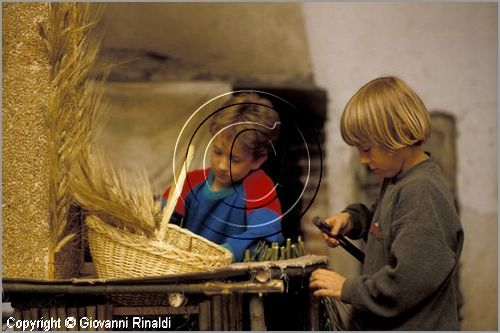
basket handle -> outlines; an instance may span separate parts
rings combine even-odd
[[[194,146],[190,145],[185,159],[183,160],[178,167],[177,173],[171,183],[166,205],[163,211],[162,218],[157,236],[157,238],[159,241],[163,240],[166,232],[167,226],[174,211],[179,197],[180,197],[182,190],[187,174],[188,169],[194,155]]]

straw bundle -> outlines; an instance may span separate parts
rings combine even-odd
[[[86,164],[77,164],[72,171],[71,186],[76,201],[87,210],[89,214],[99,216],[104,220],[120,228],[136,234],[151,237],[154,233],[160,212],[160,203],[155,203],[153,194],[149,180],[145,172],[138,173],[132,177],[127,175],[121,170],[115,171],[111,164],[100,154],[94,153],[85,158]]]
[[[50,66],[50,92],[44,108],[45,121],[48,128],[49,158],[49,203],[50,219],[49,264],[48,274],[49,278],[56,278],[55,259],[56,255],[63,247],[76,238],[76,232],[67,232],[68,220],[68,213],[72,200],[69,183],[69,170],[73,162],[84,152],[88,150],[96,129],[95,122],[97,109],[100,103],[101,94],[90,93],[88,88],[91,79],[95,78],[92,71],[99,48],[100,38],[95,29],[95,25],[101,14],[102,6],[85,3],[56,3],[48,5],[49,11],[47,22],[41,22],[38,26],[40,35],[44,43],[46,55]]]

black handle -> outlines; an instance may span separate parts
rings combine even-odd
[[[350,242],[342,235],[334,236],[331,232],[332,226],[324,221],[317,215],[312,221],[322,232],[326,234],[330,237],[337,239],[342,247],[359,261],[362,263],[364,263],[365,254]]]

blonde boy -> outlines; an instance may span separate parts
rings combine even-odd
[[[277,197],[273,180],[260,168],[267,159],[268,153],[278,136],[280,118],[270,101],[254,93],[241,93],[228,100],[222,108],[210,118],[210,131],[213,136],[209,144],[211,167],[204,170],[196,170],[189,173],[180,199],[176,208],[176,215],[183,219],[182,226],[216,243],[223,245],[231,250],[235,261],[242,261],[245,248],[253,249],[260,239],[281,243],[283,239],[281,231],[281,206]],[[164,200],[168,197],[168,188],[164,194]]]
[[[310,285],[316,296],[331,296],[353,305],[353,328],[364,330],[459,330],[458,307],[457,267],[463,244],[463,231],[457,214],[452,196],[438,166],[429,153],[423,151],[421,145],[430,135],[430,120],[425,105],[413,90],[403,81],[396,77],[381,77],[367,83],[352,97],[345,108],[341,121],[341,131],[344,141],[359,150],[360,163],[367,165],[382,181],[381,191],[377,201],[370,209],[362,204],[351,204],[342,212],[325,220],[330,224],[334,235],[345,235],[353,239],[363,238],[366,242],[365,259],[360,277],[347,278],[336,272],[323,269],[316,270],[311,276]],[[339,245],[338,241],[323,234],[328,246],[335,247]]]

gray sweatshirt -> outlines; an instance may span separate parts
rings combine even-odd
[[[350,205],[346,209],[351,215],[354,227],[347,236],[354,239],[363,237],[366,241],[365,252],[366,256],[361,276],[347,279],[341,293],[341,300],[353,305],[353,329],[370,330],[459,330],[459,324],[457,304],[459,295],[457,266],[463,245],[463,231],[452,196],[437,163],[432,158],[383,182],[380,196],[372,210],[361,204]]]

